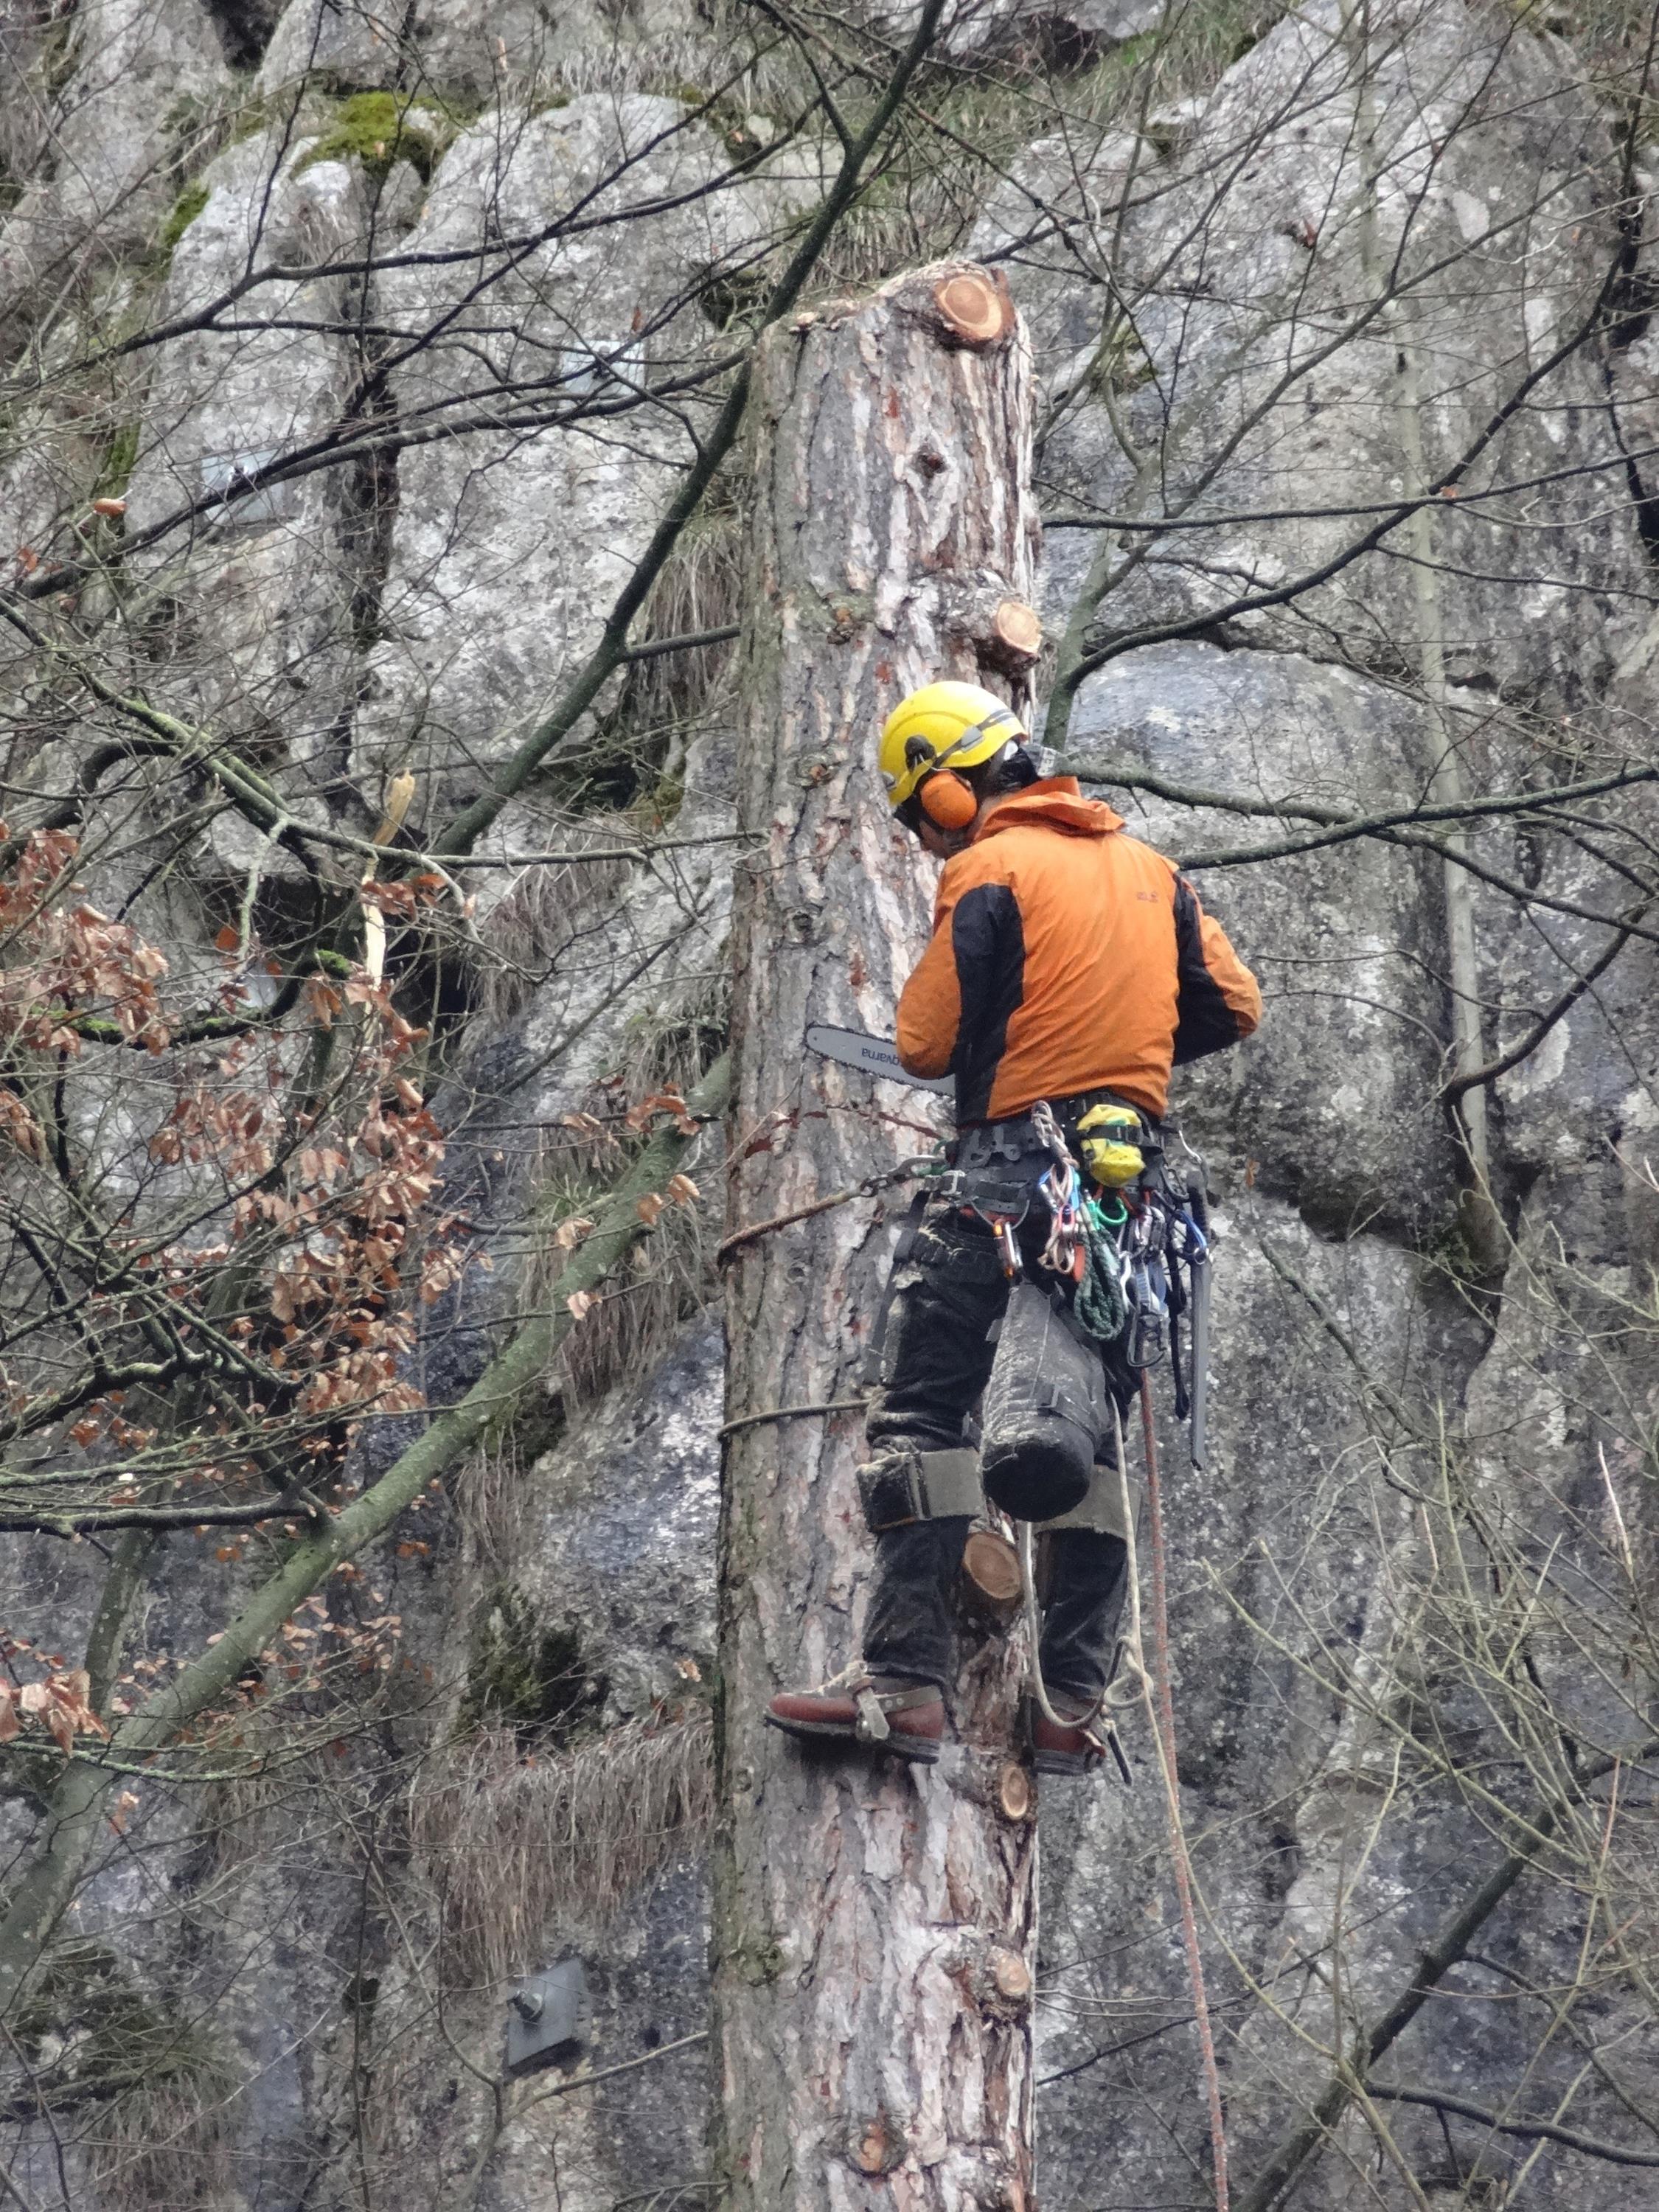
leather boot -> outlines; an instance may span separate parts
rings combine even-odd
[[[801,1739],[844,1742],[852,1747],[921,1764],[933,1764],[939,1758],[944,1728],[944,1702],[937,1685],[870,1673],[861,1660],[812,1692],[778,1693],[770,1702],[765,1717],[767,1724]]]
[[[1103,1772],[1109,1752],[1120,1778],[1128,1785],[1131,1780],[1125,1758],[1109,1720],[1087,1700],[1050,1690],[1049,1703],[1062,1719],[1060,1724],[1048,1719],[1033,1700],[1027,1716],[1036,1771],[1046,1776],[1097,1777]]]

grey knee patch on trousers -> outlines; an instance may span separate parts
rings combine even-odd
[[[1116,1468],[1097,1462],[1092,1468],[1089,1487],[1081,1503],[1065,1514],[1036,1524],[1038,1533],[1072,1529],[1083,1529],[1114,1535],[1127,1542],[1130,1533],[1125,1514],[1125,1483]]]
[[[979,1516],[985,1510],[978,1453],[964,1447],[923,1452],[908,1449],[890,1452],[857,1469],[859,1492],[867,1528],[873,1535],[920,1521]]]

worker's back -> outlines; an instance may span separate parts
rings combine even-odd
[[[973,845],[948,861],[940,883],[933,940],[900,1000],[897,1046],[905,1066],[917,1074],[957,1073],[959,1123],[1015,1116],[1040,1097],[1055,1099],[1098,1089],[1116,1092],[1157,1116],[1164,1113],[1171,1066],[1247,1036],[1260,1019],[1260,994],[1218,925],[1202,915],[1196,896],[1163,856],[1124,832],[1121,818],[1103,803],[1083,799],[1073,778],[1040,781],[1000,801],[986,818]]]

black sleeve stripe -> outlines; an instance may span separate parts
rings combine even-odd
[[[1239,1042],[1238,1024],[1221,988],[1209,971],[1203,955],[1199,902],[1186,879],[1176,878],[1175,913],[1178,977],[1177,1019],[1173,1053],[1176,1065],[1183,1065]]]
[[[951,1071],[957,1078],[957,1117],[963,1121],[985,1119],[1011,1017],[1023,1001],[1024,956],[1022,918],[1012,890],[1005,883],[976,885],[960,899],[952,914],[952,945],[961,1001],[961,1017]]]

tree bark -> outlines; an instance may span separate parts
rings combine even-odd
[[[1024,2209],[1030,2192],[1036,1827],[1007,1778],[1020,1668],[1015,1644],[984,1629],[967,1632],[945,1758],[931,1771],[803,1750],[762,1725],[771,1693],[823,1677],[857,1654],[869,1547],[854,1492],[858,1419],[849,1413],[738,1427],[728,1438],[723,1515],[714,1948],[718,2178],[732,2209]],[[1037,531],[1029,484],[1029,348],[999,278],[962,264],[917,272],[769,333],[757,365],[754,488],[739,767],[740,823],[764,841],[742,865],[734,934],[732,1224],[789,1215],[924,1148],[916,1095],[803,1054],[809,1020],[890,1034],[896,992],[927,940],[935,871],[889,816],[874,756],[883,718],[909,688],[944,676],[1010,692],[998,610],[1030,599]],[[874,1200],[840,1206],[730,1248],[728,1419],[857,1395],[892,1240]]]

